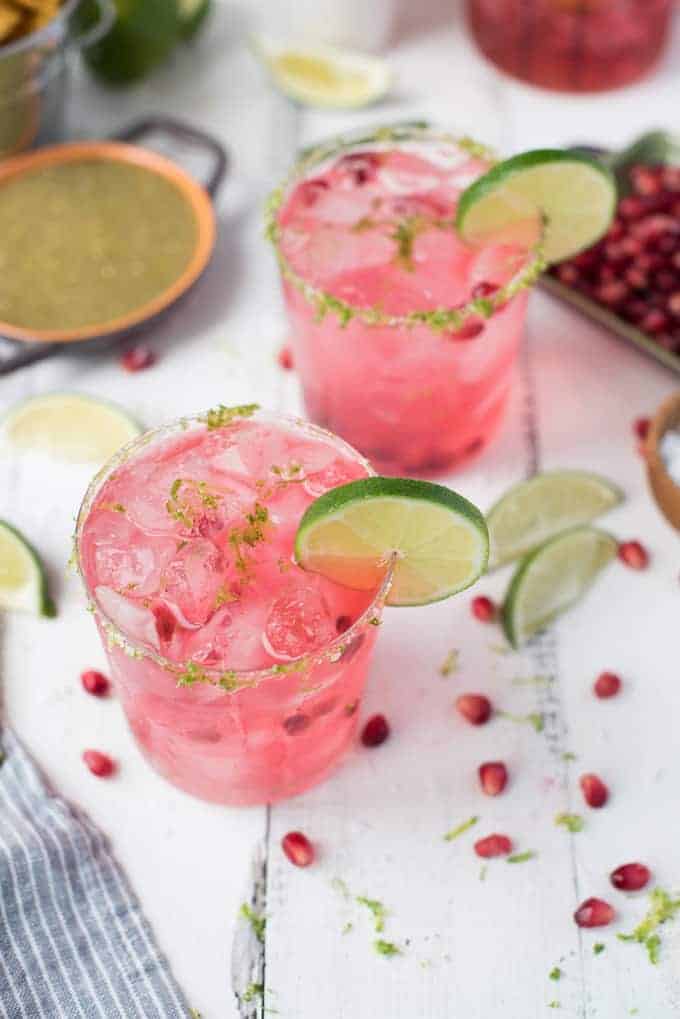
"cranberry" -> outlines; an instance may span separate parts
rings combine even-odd
[[[294,361],[292,351],[290,347],[284,345],[280,350],[277,356],[277,360],[280,368],[285,371],[291,371],[294,367]]]
[[[120,357],[119,362],[122,368],[127,371],[132,373],[144,370],[152,366],[157,360],[156,354],[148,347],[141,344],[130,348],[123,353]]]
[[[635,862],[620,866],[610,874],[610,880],[613,886],[618,889],[624,891],[638,891],[645,887],[649,882],[651,877],[651,873],[648,867],[639,863]]]
[[[292,864],[299,867],[307,867],[314,861],[314,849],[311,842],[302,832],[297,831],[287,832],[282,839],[281,844],[283,851]]]
[[[585,802],[592,808],[601,808],[607,801],[609,796],[609,792],[607,787],[601,779],[595,774],[589,773],[581,776],[579,782]]]
[[[477,596],[472,600],[471,607],[473,616],[480,621],[486,623],[493,622],[497,616],[497,608],[495,604],[489,597],[483,596]]]
[[[490,858],[507,855],[513,850],[513,844],[510,838],[502,834],[492,834],[475,842],[474,847],[475,853],[482,858]]]
[[[351,616],[347,615],[339,615],[336,620],[336,630],[339,635],[347,631],[352,625],[352,620]]]
[[[83,752],[82,756],[83,760],[90,771],[98,777],[109,777],[115,770],[115,765],[112,759],[107,755],[99,751],[92,749],[88,749]]]
[[[630,540],[620,544],[618,550],[618,558],[628,567],[635,570],[644,570],[649,564],[650,557],[648,552],[644,546],[637,540]]]
[[[381,713],[373,716],[365,723],[361,735],[361,741],[365,747],[375,747],[381,745],[388,737],[390,733],[389,725],[385,717]]]
[[[110,684],[108,678],[101,672],[94,670],[86,670],[81,675],[81,682],[83,687],[89,694],[100,697],[104,696],[108,693]]]
[[[471,292],[471,296],[473,300],[489,297],[500,289],[499,285],[486,281],[481,281],[474,286]]]
[[[478,773],[482,789],[487,796],[497,796],[503,791],[507,783],[508,775],[506,765],[502,762],[487,762],[479,766]]]
[[[605,699],[613,697],[619,693],[622,683],[620,677],[616,674],[611,672],[605,671],[598,676],[593,687],[595,695],[600,699]]]
[[[605,926],[613,921],[615,914],[614,910],[606,901],[593,897],[584,901],[574,913],[574,920],[579,927],[586,928]]]
[[[650,417],[638,417],[633,424],[633,430],[638,439],[644,441],[647,437],[651,422]]]
[[[491,714],[491,703],[485,696],[476,694],[461,694],[456,701],[456,707],[459,713],[469,722],[474,725],[481,725],[487,722]]]

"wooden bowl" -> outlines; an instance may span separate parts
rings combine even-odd
[[[672,429],[680,430],[680,392],[676,392],[665,400],[652,419],[645,444],[648,480],[654,497],[662,512],[671,525],[680,531],[680,487],[669,474],[660,453],[660,442],[666,432]]]

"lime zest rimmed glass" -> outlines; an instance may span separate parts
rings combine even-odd
[[[398,315],[386,313],[379,305],[369,306],[354,305],[311,283],[297,272],[283,252],[279,213],[294,186],[305,178],[309,171],[347,151],[361,152],[364,147],[384,147],[412,143],[442,143],[456,147],[471,156],[487,161],[490,167],[499,162],[492,150],[465,136],[459,137],[431,126],[425,122],[417,121],[344,134],[318,144],[305,150],[284,181],[270,194],[265,211],[265,233],[274,248],[282,276],[314,307],[318,318],[322,320],[328,312],[335,314],[344,327],[354,318],[369,326],[405,327],[426,326],[436,333],[458,331],[472,316],[488,319],[521,291],[533,285],[546,267],[543,249],[543,226],[541,216],[537,213],[537,238],[527,254],[526,262],[492,295],[473,299],[459,306],[417,310]],[[446,225],[455,230],[455,219]]]

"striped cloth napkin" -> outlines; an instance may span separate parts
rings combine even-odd
[[[152,932],[102,833],[79,810],[52,793],[10,729],[0,733],[4,759],[0,768],[0,1016],[4,1019],[187,1019],[198,1014],[186,1002],[154,940]]]

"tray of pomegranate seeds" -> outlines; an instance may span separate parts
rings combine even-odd
[[[594,246],[553,267],[541,280],[545,288],[680,374],[680,140],[662,131],[655,131],[643,136],[622,152],[614,153],[588,148],[581,149],[609,166],[616,178],[619,192],[615,217],[605,237]]]

